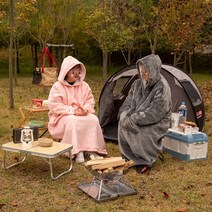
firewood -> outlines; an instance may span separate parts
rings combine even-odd
[[[91,160],[95,160],[95,156],[94,155],[90,155]]]
[[[109,173],[109,170],[107,169],[105,169],[101,172],[104,173]]]
[[[108,168],[109,172],[114,170],[113,167],[110,167]]]
[[[122,157],[111,157],[109,158],[100,158],[92,160],[90,160],[84,163],[85,166],[88,166],[100,164],[105,164],[111,162],[119,161],[123,160]]]
[[[100,170],[98,170],[97,173],[102,174],[102,171]]]
[[[104,159],[104,157],[100,156],[99,155],[97,159],[94,155],[90,155],[90,159],[93,160],[100,159]]]
[[[133,160],[129,160],[131,161],[127,161],[124,166],[124,170],[125,170],[131,167],[135,164]]]
[[[91,166],[92,170],[103,169],[114,167],[120,166],[125,164],[125,160],[121,159],[123,160],[110,162],[104,164],[100,164],[94,165],[92,167]]]
[[[114,168],[114,170],[119,171],[117,172],[122,171],[123,171],[125,167],[125,165],[121,166],[119,166]]]

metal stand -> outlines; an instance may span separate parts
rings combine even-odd
[[[27,154],[24,154],[23,158],[17,162],[7,166],[6,163],[6,151],[4,151],[3,162],[3,167],[4,169],[8,169],[15,166],[24,162],[27,157]]]
[[[50,168],[50,174],[52,179],[55,180],[62,176],[63,175],[71,171],[72,169],[72,162],[71,153],[69,150],[69,155],[70,161],[69,168],[56,176],[54,176],[53,172],[52,161],[50,157],[48,160],[45,161],[49,164]]]
[[[122,173],[116,172],[112,172],[107,175],[102,175],[96,174],[96,176],[94,176],[92,181],[88,183],[83,183],[79,185],[78,184],[78,188],[85,192],[87,194],[98,202],[110,200],[115,199],[121,196],[137,194],[137,190],[133,188],[129,181],[128,180]]]

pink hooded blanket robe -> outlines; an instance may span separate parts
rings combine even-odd
[[[61,143],[68,143],[73,145],[72,154],[74,156],[78,153],[82,151],[96,152],[97,153],[103,155],[107,154],[105,143],[100,125],[97,116],[92,113],[95,113],[94,107],[95,101],[91,89],[88,84],[84,81],[86,73],[86,69],[84,65],[76,59],[71,56],[68,56],[63,60],[57,82],[55,82],[50,91],[48,100],[49,108],[49,118],[48,129],[52,137],[56,139],[61,139]],[[81,68],[80,74],[81,73],[80,79],[71,86],[65,79],[65,78],[70,69],[79,64]],[[77,107],[77,105],[89,110],[86,116],[78,116],[74,115],[74,111]]]

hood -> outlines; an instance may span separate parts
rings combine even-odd
[[[140,74],[140,65],[143,64],[148,72],[149,76],[149,81],[148,79],[147,87],[151,87],[152,86],[161,78],[160,74],[162,63],[160,57],[157,55],[152,54],[138,60],[136,64],[139,74],[141,80],[142,80]]]
[[[82,63],[75,58],[71,56],[67,56],[63,61],[61,66],[59,75],[58,77],[58,81],[59,81],[63,84],[69,85],[67,81],[66,82],[65,78],[70,69],[72,69],[74,66],[79,65],[80,65],[81,69],[81,76],[79,81],[74,84],[75,85],[79,84],[81,82],[85,79],[86,73],[86,69],[83,63]]]

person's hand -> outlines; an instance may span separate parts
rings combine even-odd
[[[81,108],[83,107],[78,107],[75,111],[75,115],[78,116],[86,116],[88,111],[88,110]]]

